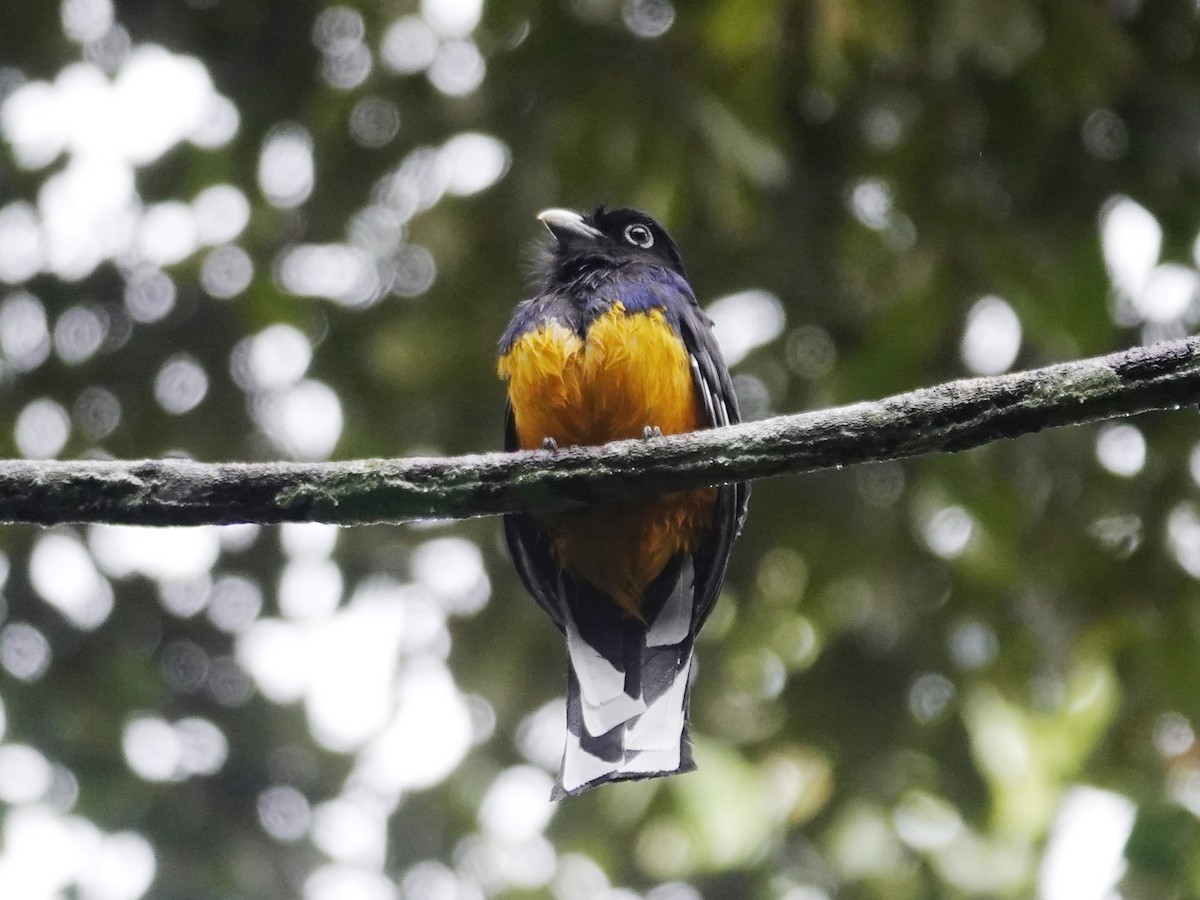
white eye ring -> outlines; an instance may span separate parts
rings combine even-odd
[[[625,237],[628,242],[643,249],[647,249],[653,246],[654,238],[652,233],[649,228],[641,224],[630,224],[625,230]]]

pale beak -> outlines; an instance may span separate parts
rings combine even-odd
[[[539,213],[537,217],[560,243],[579,238],[594,240],[602,236],[602,232],[586,223],[583,216],[575,211],[558,208],[550,208]]]

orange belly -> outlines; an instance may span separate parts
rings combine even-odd
[[[642,436],[645,426],[657,426],[665,435],[695,430],[701,423],[687,350],[659,310],[630,315],[617,303],[611,311],[593,321],[584,340],[567,327],[553,322],[520,337],[499,363],[500,376],[507,379],[518,440],[523,449],[539,448],[548,436],[560,445],[593,444]],[[659,496],[649,500],[614,503],[560,514],[546,520],[558,560],[565,570],[601,589],[631,615],[639,616],[643,592],[674,555],[693,550],[711,519],[716,491],[707,489]]]

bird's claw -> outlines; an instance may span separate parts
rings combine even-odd
[[[543,450],[554,452],[558,450],[559,448],[558,442],[550,436],[543,437],[541,446]]]
[[[643,427],[643,439],[648,440],[653,438],[662,437],[663,433],[660,427],[656,425],[655,426],[647,425]]]

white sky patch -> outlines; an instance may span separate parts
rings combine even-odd
[[[105,621],[113,608],[113,592],[107,580],[99,574],[87,549],[72,533],[53,531],[40,536],[29,558],[29,576],[34,587],[44,600],[60,611],[74,627],[86,630],[93,630]]]
[[[153,849],[141,835],[131,832],[105,834],[89,821],[77,816],[64,816],[44,806],[30,806],[9,811],[4,820],[3,851],[0,855],[0,896],[34,899],[63,896],[62,891],[78,886],[78,896],[92,900],[137,900],[148,891],[156,875],[156,862]]]
[[[18,217],[0,221],[0,230],[14,234],[29,251],[19,266],[0,253],[0,278],[23,281],[42,269],[69,281],[83,278],[103,261],[121,256],[136,248],[144,257],[164,265],[194,253],[197,245],[195,216],[180,204],[163,204],[143,213],[135,185],[135,168],[152,163],[179,143],[210,131],[208,146],[221,146],[235,135],[238,115],[230,102],[216,93],[207,70],[199,60],[150,45],[134,47],[111,80],[98,66],[83,61],[66,66],[52,82],[31,81],[18,88],[0,105],[0,134],[10,145],[19,165],[27,169],[43,169],[65,153],[69,157],[63,168],[46,178],[39,191],[36,217],[24,206]],[[71,0],[63,6],[64,23],[104,20],[103,0]],[[214,118],[221,120],[221,128],[214,130]]]
[[[164,528],[140,526],[95,525],[88,531],[88,545],[100,569],[111,577],[126,577],[136,572],[159,581],[175,581],[207,575],[221,553],[217,526],[173,527]]]
[[[490,187],[502,178],[508,170],[512,158],[507,145],[495,137],[481,133],[465,132],[451,138],[441,148],[439,156],[446,168],[446,189],[448,193],[460,196],[472,195]]]
[[[1124,795],[1085,786],[1076,786],[1067,791],[1057,814],[1047,845],[1038,879],[1039,900],[1107,900],[1125,870],[1124,847],[1132,831],[1137,807]]]
[[[158,46],[146,44],[133,49],[112,81],[96,66],[82,61],[65,67],[52,83],[32,80],[12,93],[0,111],[0,124],[21,166],[34,170],[50,164],[64,149],[80,156],[99,156],[138,166],[151,163],[203,125],[216,94],[205,66],[193,57],[174,54]]]
[[[1129,297],[1138,297],[1158,261],[1162,243],[1162,229],[1156,218],[1145,208],[1126,196],[1116,195],[1107,202],[1100,218],[1101,245],[1104,258],[1112,282],[1117,289]]]
[[[1012,307],[999,296],[990,295],[982,298],[974,304],[968,314],[966,327],[961,344],[961,353],[963,361],[972,372],[981,375],[995,375],[1006,371],[1012,366],[1020,349],[1022,332],[1020,321]]]
[[[89,154],[73,156],[63,169],[46,178],[39,191],[38,202],[46,256],[45,269],[67,281],[84,278],[104,259],[117,256],[131,249],[137,231],[139,201],[135,189],[133,168],[127,163],[110,157]]]
[[[138,165],[145,165],[159,158],[173,146],[201,129],[217,96],[206,68],[197,58],[173,54],[153,44],[134,48],[114,81],[115,105],[112,124],[127,129],[120,146],[125,158]]]
[[[777,296],[765,290],[753,289],[725,296],[712,302],[705,311],[713,321],[715,333],[725,360],[729,366],[737,365],[752,350],[773,340],[781,334],[786,324],[786,314]]]
[[[1101,465],[1111,473],[1124,477],[1133,477],[1142,471],[1145,463],[1147,450],[1145,438],[1140,430],[1136,426],[1125,423],[1104,425],[1099,431],[1096,444],[1096,456]]]

